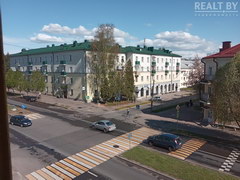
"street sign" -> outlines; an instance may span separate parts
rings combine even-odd
[[[82,87],[82,90],[85,91],[85,87]]]

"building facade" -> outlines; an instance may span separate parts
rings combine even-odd
[[[203,58],[201,60],[204,64],[204,79],[205,80],[201,81],[202,88],[201,86],[200,102],[202,107],[203,107],[204,115],[203,119],[208,121],[210,122],[214,120],[214,116],[211,109],[211,105],[210,100],[212,93],[212,82],[214,81],[214,77],[217,70],[221,67],[222,67],[233,59],[234,56],[239,52],[240,52],[240,44],[239,44],[235,46],[231,47],[231,42],[229,41],[225,41],[227,42],[223,42],[223,45],[219,53],[214,54]]]
[[[10,57],[10,68],[15,71],[17,70],[21,71],[30,76],[33,71],[41,71],[45,77],[46,86],[45,93],[66,98],[79,99],[86,99],[90,101],[93,97],[94,91],[92,88],[92,83],[89,79],[90,69],[90,60],[91,42],[87,41],[80,43],[74,41],[73,44],[63,44],[59,46],[54,45],[36,49],[27,50],[23,49],[20,53],[12,54]],[[116,59],[116,69],[121,71],[127,60],[131,60],[133,67],[135,81],[136,93],[137,98],[147,97],[151,95],[150,90],[152,88],[154,94],[166,93],[179,91],[180,87],[181,56],[172,53],[168,50],[162,49],[154,49],[153,47],[127,46],[129,47],[121,47]]]
[[[181,75],[180,79],[181,77],[180,82],[181,82],[180,84],[180,88],[186,88],[190,86],[189,81],[190,73],[195,70],[193,68],[194,61],[190,60],[183,60],[182,58],[181,65]]]

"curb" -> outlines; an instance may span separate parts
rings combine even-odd
[[[163,178],[165,180],[165,179],[170,180],[176,180],[176,179],[165,174],[161,172],[155,170],[151,168],[146,166],[134,161],[129,160],[125,158],[120,155],[121,156],[116,156],[116,158],[120,158],[119,159],[131,164],[136,166],[147,171],[150,171],[152,173],[157,174],[162,177],[161,178],[161,179]]]

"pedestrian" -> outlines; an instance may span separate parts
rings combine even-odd
[[[192,102],[191,98],[189,102],[191,107],[193,106],[193,100]]]
[[[127,116],[128,116],[130,112],[129,107],[127,110]]]

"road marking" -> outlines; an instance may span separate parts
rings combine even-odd
[[[192,139],[188,141],[184,144],[183,144],[181,148],[175,151],[173,151],[169,153],[168,154],[181,159],[184,160],[194,152],[196,151],[207,142],[205,141],[200,141],[196,139]]]
[[[40,175],[35,172],[33,172],[30,174],[36,178],[36,179],[40,180],[44,180],[46,179],[40,176]]]
[[[105,159],[100,156],[95,153],[97,152],[93,153],[86,150],[84,151],[83,152],[92,156],[103,161],[103,162],[108,160],[109,159]]]
[[[88,173],[96,177],[99,177],[97,175],[89,171],[88,172]]]
[[[69,163],[65,161],[61,160],[60,161],[61,163],[67,166],[80,173],[81,174],[85,173],[84,172],[84,171]]]
[[[60,167],[67,171],[76,176],[79,176],[80,174],[80,173],[72,169],[68,166],[67,166],[64,164],[60,162],[56,162],[55,164]]]
[[[79,153],[75,154],[82,158],[94,164],[99,165],[100,163],[85,156]]]
[[[65,180],[66,178],[66,180],[70,180],[70,178],[63,173],[59,171],[51,166],[47,166],[46,168],[50,171],[52,172],[58,176]]]
[[[237,159],[240,154],[240,150],[234,149],[232,151],[223,163],[219,169],[219,171],[223,171],[221,172],[227,171],[229,172],[233,166]]]
[[[45,116],[38,113],[34,113],[25,115],[27,117],[31,120],[33,120],[45,117]]]
[[[61,167],[55,164],[52,164],[50,165],[64,174],[72,178],[73,178],[77,177],[71,173],[67,171]]]
[[[47,174],[52,177],[56,180],[64,180],[58,176],[47,169],[45,168],[40,169]]]
[[[74,161],[67,158],[66,158],[63,160],[77,167],[78,168],[83,171],[83,173],[89,170],[87,169],[89,168],[87,168],[82,165],[78,163],[76,162],[78,161]]]
[[[54,180],[54,178],[52,178],[52,177],[48,175],[44,172],[41,170],[40,170],[36,171],[36,172],[41,175],[44,179],[49,180]]]
[[[86,172],[93,175],[93,176],[98,177],[98,176],[91,172],[89,170],[113,157],[118,155],[140,144],[145,139],[149,136],[154,134],[158,131],[145,128],[141,128],[111,139],[89,148],[83,151],[70,156],[51,165],[31,173],[25,176],[30,180],[41,179],[39,180],[45,179],[50,180],[54,179],[57,180],[68,179],[72,179]],[[131,139],[127,138],[129,133],[133,134],[132,135]],[[35,114],[31,116],[36,118],[40,116]],[[114,145],[118,145],[120,147],[115,148]]]

